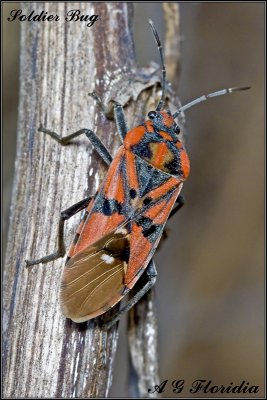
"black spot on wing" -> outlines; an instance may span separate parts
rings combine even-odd
[[[127,215],[126,212],[124,204],[119,203],[117,200],[113,199],[108,199],[101,193],[99,193],[98,197],[97,197],[93,207],[92,212],[101,212],[105,215],[107,216],[111,216],[115,212],[121,215]]]
[[[131,199],[134,199],[136,197],[137,193],[135,189],[130,189],[130,195]]]
[[[122,157],[119,169],[120,173],[120,176],[122,180],[123,189],[124,195],[124,201],[121,205],[122,210],[122,214],[127,218],[131,215],[132,211],[132,201],[130,200],[134,199],[137,195],[137,191],[129,186],[129,184],[126,167],[126,158]]]
[[[114,178],[114,185],[116,185],[116,177],[120,176],[122,180],[124,194],[125,196],[125,200],[122,204],[115,199],[110,198],[106,198],[102,191],[97,194],[92,211],[92,213],[95,212],[103,213],[106,216],[112,216],[112,214],[117,213],[124,216],[128,218],[131,211],[130,202],[130,196],[135,194],[132,191],[130,194],[130,189],[128,186],[127,176],[126,169],[125,157],[122,157]]]
[[[103,203],[103,209],[102,207],[103,213],[106,216],[111,216],[113,211],[112,208],[112,203],[109,201],[111,200],[105,199]]]
[[[154,233],[157,229],[157,225],[152,225],[147,229],[143,230],[143,233],[144,237],[148,237]]]
[[[142,232],[144,236],[144,237],[148,238],[151,242],[155,241],[160,233],[163,227],[161,224],[153,224],[153,220],[150,219],[150,218],[143,216],[139,216],[135,221],[137,225],[142,227]]]
[[[182,175],[183,177],[183,171],[182,173],[180,158],[178,155],[179,154],[174,154],[174,158],[169,162],[164,164],[164,166],[167,170],[168,168],[169,173],[173,175],[180,176]]]
[[[143,200],[143,204],[146,206],[150,204],[152,200],[152,199],[153,198],[147,197]]]
[[[160,234],[161,234],[163,227],[162,225],[154,224],[152,224],[149,228],[145,229],[143,229],[143,233],[144,237],[148,238],[150,242],[154,243]]]
[[[142,227],[143,229],[147,229],[151,226],[152,222],[153,221],[149,218],[142,215],[141,215],[137,217],[135,221],[137,225]]]

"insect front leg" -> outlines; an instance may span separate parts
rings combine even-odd
[[[119,136],[120,136],[121,142],[123,142],[128,130],[124,113],[122,105],[120,103],[116,102],[114,106],[114,114],[117,128]],[[108,111],[103,102],[97,94],[93,90],[93,92],[88,94],[97,102],[97,103],[100,107],[105,115],[107,115]]]
[[[85,134],[92,144],[104,162],[109,166],[112,161],[112,157],[111,155],[105,146],[93,131],[88,129],[82,129],[64,137],[60,137],[57,133],[46,128],[41,125],[38,130],[39,131],[49,135],[59,143],[62,145],[66,145],[70,143],[72,139],[73,139],[83,134]]]
[[[72,217],[78,212],[82,210],[88,206],[92,198],[89,197],[75,204],[69,208],[61,212],[59,221],[58,226],[58,246],[57,250],[53,253],[43,257],[39,259],[31,260],[25,260],[26,264],[26,268],[40,263],[46,263],[57,259],[64,256],[66,252],[66,249],[64,241],[64,227],[65,221]]]
[[[155,284],[157,276],[157,273],[154,261],[153,262],[153,258],[149,263],[147,268],[144,273],[145,274],[146,282],[142,288],[135,294],[133,298],[132,298],[115,314],[112,317],[109,321],[103,323],[102,328],[105,330],[107,330],[113,326],[120,318],[122,314],[129,311]]]
[[[118,103],[116,103],[114,107],[114,113],[116,122],[117,130],[122,142],[124,141],[124,137],[125,138],[128,131],[128,130],[124,113],[122,105]]]

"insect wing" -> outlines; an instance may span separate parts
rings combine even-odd
[[[76,322],[82,322],[102,314],[120,301],[128,289],[132,288],[148,264],[155,251],[161,236],[166,221],[174,203],[181,189],[182,183],[173,190],[168,192],[164,197],[151,203],[150,207],[146,206],[142,213],[136,214],[133,220],[128,221],[107,235],[74,256],[67,263],[63,272],[60,295],[62,311],[64,315]]]
[[[141,214],[140,214],[132,221],[130,241],[130,255],[125,278],[125,283],[128,288],[132,288],[135,283],[143,271],[147,266],[157,247],[163,232],[164,227],[173,206],[182,188],[182,182],[177,185],[177,180],[169,183],[176,185],[171,189],[166,185],[149,193],[150,198],[156,197],[149,206],[144,207]]]
[[[128,218],[122,213],[123,204],[125,204],[124,192],[122,178],[121,166],[124,155],[124,148],[121,146],[109,169],[106,178],[95,199],[89,206],[83,220],[78,228],[74,242],[73,242],[68,255],[70,258],[79,253],[114,230],[124,222]]]
[[[126,290],[132,288],[135,283],[148,264],[156,249],[170,212],[182,187],[182,182],[178,177],[174,177],[155,168],[121,146],[111,165],[106,178],[94,202],[89,207],[87,216],[78,231],[79,235],[69,254],[70,258],[67,262],[62,277],[61,296],[61,302],[63,313],[76,322],[82,322],[100,315],[120,301]]]
[[[61,308],[65,316],[76,322],[82,322],[95,317],[103,313],[109,308],[119,301],[125,288],[124,279],[127,266],[127,261],[129,257],[129,236],[126,229],[121,229],[112,232],[74,256],[68,261],[64,269],[62,277],[60,293]]]

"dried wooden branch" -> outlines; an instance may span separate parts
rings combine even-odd
[[[59,310],[58,293],[63,260],[26,270],[24,260],[42,256],[55,250],[59,212],[95,191],[100,181],[104,178],[106,170],[86,138],[79,138],[71,145],[63,147],[37,130],[40,124],[65,135],[83,127],[93,128],[113,154],[119,144],[115,134],[115,123],[106,119],[87,93],[95,89],[101,97],[110,82],[109,75],[124,68],[131,69],[134,62],[133,44],[129,29],[132,17],[132,6],[125,3],[112,4],[58,3],[24,3],[22,8],[25,15],[34,9],[38,15],[44,8],[49,14],[60,15],[60,21],[51,23],[23,22],[21,28],[21,79],[17,153],[9,235],[4,282],[5,291],[4,302],[5,327],[4,358],[4,397],[106,397],[112,381],[112,370],[118,335],[116,326],[107,333],[102,332],[95,321],[86,324],[76,324],[66,320]],[[90,29],[85,22],[64,22],[66,12],[72,9],[79,9],[82,14],[96,14],[101,16],[101,21],[97,21]],[[67,244],[72,240],[80,215],[67,222],[66,236]],[[106,342],[106,366],[102,365],[102,352],[103,335]]]
[[[155,85],[160,78],[149,68],[141,74],[135,71],[135,63],[131,31],[132,5],[125,3],[44,3],[25,3],[22,7],[25,15],[34,9],[38,15],[44,8],[49,14],[60,15],[60,21],[51,23],[22,22],[21,39],[21,75],[19,117],[15,180],[13,190],[8,244],[4,278],[4,397],[54,397],[61,398],[84,397],[107,397],[111,385],[112,372],[118,337],[117,325],[107,332],[100,330],[97,319],[80,325],[63,318],[58,305],[58,294],[63,260],[26,270],[24,260],[40,257],[55,250],[59,212],[87,196],[94,193],[107,171],[86,138],[77,138],[73,144],[63,147],[37,130],[40,124],[59,133],[63,136],[85,127],[93,129],[114,155],[120,143],[115,133],[114,121],[108,120],[87,93],[95,90],[104,100],[110,113],[114,100],[126,105],[126,115],[129,127],[135,126],[148,109],[153,109],[155,104]],[[82,14],[95,14],[101,17],[90,29],[85,22],[64,22],[66,12],[72,9],[79,9]],[[80,218],[78,214],[67,222],[66,242],[70,244]],[[146,304],[151,310],[151,302]]]
[[[164,18],[166,30],[165,31],[165,46],[164,48],[165,52],[165,56],[168,74],[168,79],[177,89],[177,81],[178,83],[181,67],[180,42],[181,41],[180,30],[180,18],[179,7],[178,3],[164,2],[162,5],[164,13]]]
[[[143,297],[129,313],[128,324],[128,334],[130,353],[129,390],[132,397],[157,397],[158,393],[154,391],[154,386],[159,384],[159,365],[157,343],[157,335],[158,331],[154,298],[154,287],[152,290]],[[179,12],[178,3],[163,3],[164,14],[167,28],[165,38],[164,49],[166,56],[165,60],[168,80],[175,78],[179,70]],[[138,289],[138,283],[133,290],[133,296]],[[168,105],[174,100],[174,96],[170,96],[171,101]],[[178,99],[173,103],[178,104]]]

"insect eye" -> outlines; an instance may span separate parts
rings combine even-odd
[[[156,117],[157,114],[156,111],[151,111],[148,113],[148,117],[152,120]]]
[[[176,126],[175,129],[175,134],[179,135],[178,134],[180,133],[180,129],[179,126]]]

